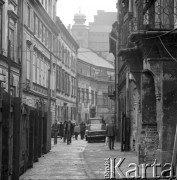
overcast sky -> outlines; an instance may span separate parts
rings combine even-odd
[[[116,5],[117,0],[58,0],[57,5],[57,16],[59,16],[63,23],[66,27],[70,24],[73,25],[74,23],[73,18],[74,20],[74,14],[79,13],[79,8],[81,12],[81,13],[85,14],[87,19],[86,24],[88,24],[88,22],[93,22],[94,15],[98,14],[97,13],[97,10],[104,10],[107,12],[117,12]]]

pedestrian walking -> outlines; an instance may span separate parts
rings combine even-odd
[[[58,127],[57,120],[55,120],[54,124],[52,126],[52,130],[54,134],[54,144],[57,144],[57,139],[58,131]]]
[[[109,148],[110,150],[114,149],[115,134],[115,126],[113,122],[113,120],[111,120],[111,122],[107,125],[106,130],[106,134],[108,138],[109,144]]]
[[[66,126],[66,134],[67,140],[67,144],[71,144],[71,139],[73,131],[73,125],[70,120],[69,120]]]
[[[80,134],[82,141],[84,139],[86,126],[85,125],[83,122],[81,122],[80,127]]]
[[[63,128],[63,141],[65,144],[66,140],[66,131],[67,121],[64,121]]]
[[[59,127],[59,135],[62,140],[63,137],[63,124],[64,123],[60,122]]]
[[[74,133],[76,141],[78,138],[78,136],[80,132],[80,128],[78,124],[76,124],[74,128]]]

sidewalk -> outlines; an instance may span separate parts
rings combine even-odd
[[[128,165],[131,163],[137,163],[137,157],[135,152],[127,151],[129,152],[121,152],[120,143],[115,143],[115,145],[114,150],[109,150],[108,146],[107,146],[103,143],[90,143],[85,149],[83,153],[83,155],[87,165],[91,168],[91,170],[97,179],[104,179],[105,172],[105,168],[104,163],[105,165],[105,159],[111,158],[113,161],[115,157],[116,159],[116,165],[121,157],[121,159],[125,158],[120,168],[124,174],[127,170]],[[116,178],[120,178],[116,172],[115,171],[116,177]]]
[[[126,173],[128,170],[132,170],[131,176],[135,176],[135,166],[128,167],[131,163],[135,163],[135,165],[138,165],[138,159],[136,153],[131,151],[121,152],[120,143],[115,143],[115,149],[110,151],[108,147],[102,142],[97,142],[89,143],[84,140],[78,140],[72,139],[72,144],[68,145],[58,138],[58,142],[55,146],[52,138],[52,147],[51,151],[43,156],[44,157],[39,158],[39,162],[33,163],[33,168],[29,169],[21,176],[19,180],[50,180],[73,179],[104,179],[105,171],[105,159],[112,158],[112,160],[116,157],[115,164],[117,164],[119,160],[125,158],[120,167],[122,172],[126,177]],[[120,179],[119,175],[115,170],[115,178]],[[153,176],[148,176],[153,170],[149,169],[147,175],[148,178]],[[141,175],[142,168],[138,166],[140,177]]]
[[[43,157],[39,158],[39,162],[37,162],[33,164],[33,168],[29,169],[21,176],[20,176],[19,180],[51,180],[72,179],[88,179],[83,169],[84,167],[84,159],[80,159],[80,152],[81,154],[84,150],[87,143],[86,141],[79,141],[73,140],[71,145],[68,145],[65,143],[59,138],[58,137],[58,142],[55,146],[53,143],[53,138],[52,141],[52,147],[51,151],[43,156]]]
[[[119,161],[121,162],[122,160],[122,163],[119,168],[123,174],[124,177],[121,178],[126,178],[126,174],[128,170],[130,171],[131,169],[131,173],[127,175],[132,176],[136,176],[136,174],[135,173],[139,174],[140,177],[142,177],[142,165],[138,165],[138,158],[136,152],[132,151],[127,151],[121,152],[121,147],[120,143],[117,143],[116,141],[114,150],[109,150],[108,146],[102,143],[91,143],[87,145],[83,153],[84,158],[87,165],[88,166],[89,166],[91,171],[95,177],[95,179],[104,179],[104,177],[106,170],[105,164],[106,160],[105,159],[111,158],[113,162],[116,157],[115,164],[116,165]],[[152,176],[152,168],[147,168],[146,172],[146,176],[147,178],[151,178]],[[120,176],[116,170],[115,171],[115,178],[117,179],[121,179]]]

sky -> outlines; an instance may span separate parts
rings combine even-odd
[[[95,16],[97,14],[97,10],[103,10],[106,12],[117,12],[116,5],[117,0],[58,0],[57,5],[56,13],[60,18],[63,23],[66,27],[70,24],[73,25],[74,23],[73,18],[74,20],[74,14],[79,13],[79,8],[81,13],[86,15],[86,20],[87,18],[86,24],[88,24],[88,22],[93,22],[94,18],[94,14]]]

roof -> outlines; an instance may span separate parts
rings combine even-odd
[[[114,69],[114,66],[106,60],[98,55],[96,53],[89,49],[83,48],[79,48],[78,51],[78,59],[79,59],[85,62],[93,65],[99,67]]]

